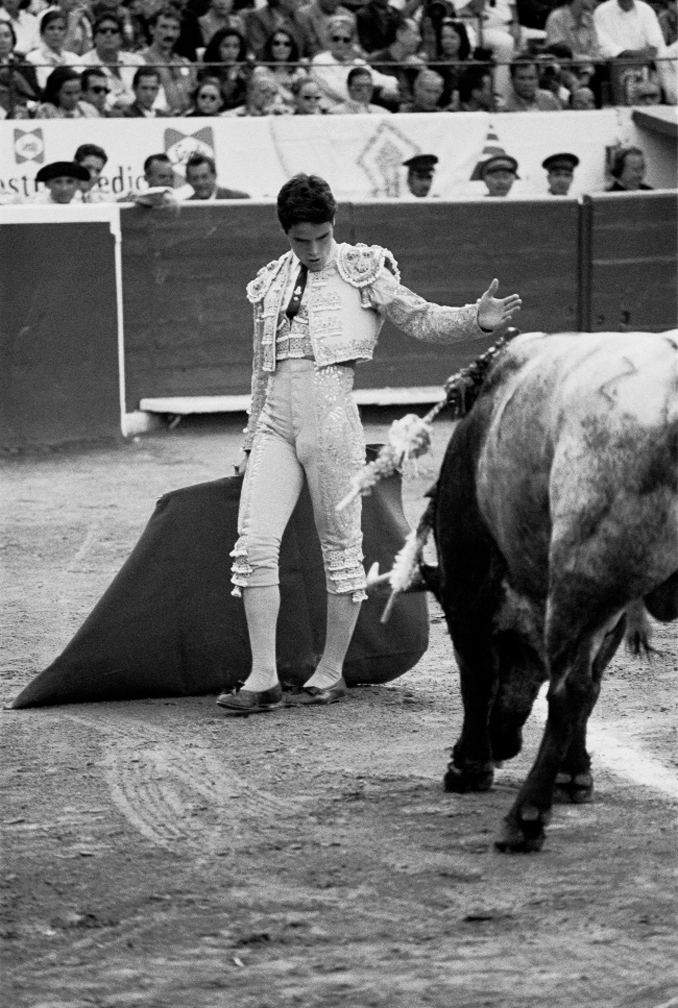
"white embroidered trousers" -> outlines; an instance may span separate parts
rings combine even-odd
[[[343,365],[317,366],[308,359],[287,359],[279,362],[268,382],[265,403],[256,429],[241,496],[238,524],[239,537],[233,551],[232,581],[236,588],[279,585],[279,554],[281,539],[306,479],[312,501],[314,518],[321,545],[328,593],[351,594],[356,601],[365,598],[365,575],[362,560],[361,502],[359,498],[338,514],[335,507],[349,491],[351,478],[365,462],[364,436],[353,394],[354,367]]]

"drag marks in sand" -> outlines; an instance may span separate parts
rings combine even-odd
[[[124,714],[118,708],[85,715],[67,714],[69,718],[101,735],[101,765],[112,802],[132,826],[151,843],[164,847],[177,843],[198,845],[202,854],[229,853],[250,842],[257,833],[262,819],[295,819],[303,804],[303,799],[282,799],[256,787],[244,777],[229,767],[225,759],[213,754],[209,737],[202,743],[189,744],[173,732],[141,717]]]

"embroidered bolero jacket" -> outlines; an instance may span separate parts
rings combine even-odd
[[[459,308],[430,303],[401,284],[397,263],[390,251],[380,246],[352,245],[338,244],[326,267],[319,271],[309,271],[307,281],[308,324],[316,365],[320,367],[344,362],[371,359],[384,321],[388,319],[404,332],[423,341],[444,343],[483,335],[478,323],[478,302]],[[285,309],[282,300],[288,285],[294,257],[291,251],[262,268],[247,287],[247,296],[254,308],[254,346],[250,417],[245,433],[244,450],[250,449],[265,397],[268,376],[276,369],[276,337],[279,313]]]

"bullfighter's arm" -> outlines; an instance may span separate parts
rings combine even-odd
[[[242,446],[243,451],[250,452],[260,414],[264,404],[268,378],[268,374],[263,370],[262,333],[261,309],[260,305],[254,305],[254,343],[253,364],[251,384],[251,400],[248,423],[244,431],[245,435]]]
[[[486,335],[509,320],[520,307],[521,301],[517,294],[503,299],[494,298],[499,282],[494,280],[488,289],[477,302],[460,308],[441,305],[427,301],[400,283],[387,267],[383,266],[375,280],[365,291],[371,305],[384,316],[409,335],[424,341],[445,343],[457,339],[466,339]]]

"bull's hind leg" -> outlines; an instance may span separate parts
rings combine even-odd
[[[557,636],[557,645],[549,648],[550,666],[550,686],[548,696],[548,719],[536,759],[505,821],[500,835],[494,845],[501,851],[539,851],[545,839],[544,829],[549,821],[557,775],[563,766],[576,733],[580,733],[580,745],[575,746],[579,757],[583,751],[588,762],[584,744],[586,722],[599,693],[599,681],[594,681],[591,652],[597,650],[591,632],[577,631],[576,622],[570,618],[569,625],[561,625],[561,631]]]
[[[494,765],[488,729],[491,710],[497,686],[496,662],[491,644],[491,626],[488,621],[485,634],[481,634],[476,640],[459,640],[458,634],[455,651],[460,673],[460,682],[464,713],[461,735],[453,747],[452,757],[444,777],[444,789],[448,792],[459,793],[486,791],[493,785]]]
[[[554,802],[573,802],[578,804],[590,802],[593,796],[594,785],[590,757],[586,745],[586,735],[588,719],[597,700],[604,671],[614,655],[623,638],[626,624],[625,618],[621,617],[613,628],[605,636],[599,650],[593,659],[591,672],[592,680],[591,696],[580,712],[579,718],[573,728],[571,741],[556,780],[553,797]]]

